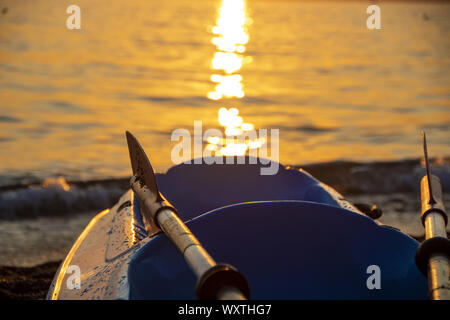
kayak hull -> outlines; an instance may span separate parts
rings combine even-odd
[[[303,171],[287,169],[281,166],[277,175],[269,178],[260,175],[257,166],[232,166],[180,165],[157,177],[162,194],[178,209],[180,216],[216,261],[232,264],[246,276],[249,281],[252,299],[427,299],[427,282],[414,264],[414,255],[418,245],[417,241],[395,229],[382,225],[359,212],[338,193]],[[97,215],[79,237],[55,276],[47,297],[51,299],[194,299],[195,277],[174,247],[164,234],[147,237],[138,202],[131,190],[124,194],[114,207]],[[379,270],[380,288],[373,288],[373,265]],[[80,289],[70,286],[76,274],[73,270],[80,270]]]

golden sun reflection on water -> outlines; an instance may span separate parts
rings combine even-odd
[[[216,24],[212,29],[213,37],[211,41],[217,49],[211,62],[211,68],[214,72],[211,76],[211,81],[216,84],[215,89],[207,94],[207,97],[212,100],[220,100],[226,98],[243,98],[245,95],[242,75],[236,73],[242,68],[244,64],[252,62],[252,57],[244,55],[249,38],[247,27],[252,21],[247,14],[245,0],[223,0],[218,13],[218,18]],[[220,108],[218,116],[219,121],[227,138],[212,136],[207,139],[208,145],[206,146],[207,150],[214,152],[216,156],[224,156],[245,155],[248,150],[261,148],[266,142],[264,138],[259,138],[248,133],[254,129],[254,125],[250,123],[244,123],[243,118],[239,114],[239,110],[233,107],[229,109]]]
[[[248,150],[261,148],[266,142],[265,138],[261,137],[259,138],[254,134],[249,133],[254,130],[254,125],[250,123],[245,123],[239,114],[239,110],[236,108],[225,109],[227,108],[220,108],[218,118],[219,122],[224,128],[226,138],[215,136],[211,136],[207,138],[208,145],[205,147],[210,151],[214,151],[216,156],[241,156],[246,154]]]
[[[217,84],[215,89],[207,94],[207,97],[212,100],[219,100],[223,98],[242,98],[245,96],[242,81],[242,76],[236,73],[241,69],[245,63],[251,63],[252,57],[242,55],[246,49],[245,45],[249,42],[249,37],[247,27],[251,22],[251,19],[247,16],[245,0],[223,0],[218,13],[218,18],[216,24],[212,29],[213,37],[211,41],[217,49],[211,62],[211,69],[215,72],[211,77],[211,81]]]

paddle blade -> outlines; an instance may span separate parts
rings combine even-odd
[[[141,185],[145,185],[158,199],[159,197],[159,193],[153,169],[142,147],[136,138],[128,131],[126,131],[126,135],[129,152],[133,175],[137,177],[141,183]]]
[[[141,211],[144,218],[144,222],[148,236],[153,236],[161,231],[153,217],[156,209],[161,206],[160,204],[163,200],[158,189],[153,169],[142,147],[135,137],[130,132],[126,131],[126,135],[133,175],[131,182],[133,191],[135,192],[139,201]],[[146,206],[141,191],[145,189],[151,192],[146,194],[150,200],[151,209],[147,204]]]
[[[425,226],[425,218],[428,213],[434,211],[440,212],[443,216],[446,221],[447,219],[442,194],[442,189],[440,181],[438,177],[431,174],[428,156],[426,137],[425,132],[422,131],[423,144],[424,154],[424,160],[425,164],[426,172],[425,176],[421,179],[421,191],[422,213],[422,222]]]
[[[433,197],[432,186],[429,162],[428,155],[426,137],[426,135],[424,131],[422,131],[423,146],[424,156],[424,160],[426,172],[426,176],[427,184],[426,184],[428,188],[427,192],[429,196],[428,197],[428,203],[430,204],[434,204],[435,202],[434,198]]]

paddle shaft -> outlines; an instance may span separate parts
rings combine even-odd
[[[439,238],[447,239],[445,215],[446,216],[442,195],[442,190],[439,179],[435,176],[428,173],[421,181],[422,213],[426,236],[426,240],[423,242],[436,240]],[[437,251],[429,255],[428,262],[429,297],[434,300],[450,300],[450,262],[447,254],[441,251]]]
[[[176,213],[169,209],[163,209],[155,216],[160,227],[177,248],[198,278],[216,265],[216,263],[203,247],[195,236],[191,232],[189,228],[180,220]],[[247,300],[238,289],[231,287],[224,287],[219,293],[218,300]]]
[[[222,299],[245,300],[250,297],[250,288],[247,280],[244,275],[231,265],[222,263],[218,265],[207,252],[185,224],[179,218],[176,210],[159,192],[155,175],[152,167],[142,147],[134,136],[127,130],[126,135],[133,174],[130,180],[131,187],[139,200],[142,215],[146,221],[146,229],[149,237],[163,231],[182,255],[197,277],[197,283],[195,289],[195,293],[198,299]]]
[[[435,254],[430,256],[429,263],[428,273],[430,298],[434,300],[450,300],[450,262],[445,255]],[[426,240],[436,237],[447,237],[444,218],[439,212],[432,212],[427,214],[425,221]]]
[[[166,208],[162,208],[158,211],[153,213],[151,217],[147,217],[148,220],[154,219],[158,225],[176,247],[199,280],[209,271],[218,265],[203,247],[187,226],[183,223],[175,212],[169,207]],[[145,185],[141,185],[138,179],[132,178],[131,183],[131,187],[147,210],[143,212],[153,212],[155,200],[153,193],[149,191]],[[220,289],[217,295],[217,299],[222,300],[246,300],[245,296],[236,288],[228,286]]]

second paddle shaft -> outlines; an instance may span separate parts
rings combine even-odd
[[[445,210],[442,194],[442,188],[438,177],[430,174],[429,171],[425,139],[424,146],[427,168],[427,174],[422,178],[421,183],[422,221],[425,228],[426,239],[420,246],[416,255],[416,259],[423,274],[428,277],[429,287],[429,297],[434,300],[450,300],[450,257],[449,253],[450,242],[447,238],[446,225],[447,216]]]

